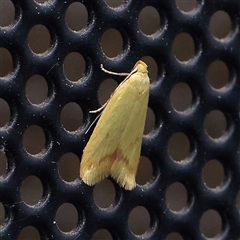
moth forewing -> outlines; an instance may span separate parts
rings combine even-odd
[[[118,182],[120,186],[125,188],[127,190],[132,190],[136,185],[135,178],[140,157],[142,138],[146,117],[149,94],[150,83],[148,75],[147,66],[144,62],[140,60],[135,65],[131,72],[120,85],[119,85],[111,96],[102,112],[94,130],[83,152],[83,154],[80,169],[80,176],[85,183],[89,185],[94,185],[105,178],[110,176]]]

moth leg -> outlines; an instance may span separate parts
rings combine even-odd
[[[93,121],[90,125],[85,132],[86,135],[88,132],[94,124],[100,117],[102,115],[102,111]]]
[[[108,103],[108,100],[106,103],[99,108],[98,109],[89,111],[89,113],[96,113],[101,111],[105,108]]]

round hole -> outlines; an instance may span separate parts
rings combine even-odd
[[[149,107],[147,110],[146,122],[145,124],[144,133],[145,135],[149,133],[153,130],[155,129],[155,116],[153,112]]]
[[[224,174],[224,169],[221,163],[218,161],[214,159],[207,162],[204,167],[202,173],[203,180],[204,182],[207,186],[208,187],[213,189],[214,188],[219,187],[223,184],[225,173]]]
[[[128,222],[129,228],[135,235],[142,235],[148,231],[149,229],[150,231],[150,217],[149,213],[147,209],[141,206],[138,206],[132,210],[129,216]]]
[[[68,182],[69,182],[73,181],[79,177],[79,160],[78,156],[73,153],[65,153],[61,158],[58,164],[59,172],[60,175],[62,179]]]
[[[42,128],[36,125],[32,125],[24,132],[23,137],[23,146],[28,153],[33,155],[38,154],[44,151],[46,142],[45,134]]]
[[[189,12],[195,10],[197,8],[198,4],[197,0],[193,0],[183,1],[175,0],[175,4],[177,5],[178,9],[184,12]]]
[[[104,0],[107,5],[113,8],[114,8],[118,7],[122,5],[126,2],[130,0],[113,0],[115,1],[111,0]]]
[[[183,133],[180,132],[173,134],[168,143],[168,151],[169,155],[173,160],[178,161],[187,160],[190,154],[190,143],[188,137]]]
[[[0,11],[1,15],[0,20],[0,27],[5,27],[10,25],[14,22],[15,18],[15,8],[12,2],[13,1],[6,1],[2,0],[0,4]]]
[[[147,35],[151,35],[159,31],[161,22],[159,13],[158,12],[155,8],[151,6],[146,6],[148,7],[143,8],[140,13],[138,19],[138,25],[140,29],[143,33]]]
[[[10,119],[10,109],[8,104],[4,99],[0,98],[0,128],[6,126]]]
[[[107,208],[113,206],[113,205],[115,202],[116,193],[115,190],[113,183],[109,180],[107,179],[105,179],[99,183],[95,185],[93,195],[95,204],[101,208]]]
[[[64,60],[64,66],[63,64],[64,69],[64,73],[68,80],[75,82],[79,80],[84,76],[86,68],[85,63],[85,61],[82,55],[76,52],[72,52],[68,54]]]
[[[223,61],[217,60],[216,59],[209,67],[207,73],[207,79],[210,86],[216,89],[220,89],[226,86],[229,82],[229,71],[227,66]]]
[[[185,240],[183,238],[179,233],[176,232],[168,234],[165,240]]]
[[[7,219],[5,215],[6,213],[5,214],[5,209],[2,203],[0,201],[0,229],[2,229],[5,221],[7,220],[5,219]]]
[[[187,33],[181,33],[175,37],[173,44],[173,52],[176,58],[177,59],[182,62],[188,61],[193,58],[194,58],[195,54],[195,46],[193,38]]]
[[[43,187],[41,182],[39,178],[35,176],[31,175],[33,176],[29,176],[23,180],[21,187],[21,197],[24,202],[29,205],[34,205],[38,203],[42,198],[43,194]]]
[[[181,83],[183,82],[176,84],[171,91],[170,98],[171,103],[173,108],[178,111],[182,112],[190,108],[193,100],[192,99],[192,92],[189,86],[185,83]]]
[[[101,39],[101,45],[103,53],[108,57],[112,58],[117,56],[121,54],[123,46],[123,42],[122,37],[118,30],[112,28],[105,31]]]
[[[237,152],[239,160],[240,160],[240,145],[239,143],[238,151]]]
[[[200,220],[200,230],[205,237],[208,238],[213,238],[216,236],[221,234],[222,225],[222,221],[221,217],[218,212],[212,209],[207,211],[202,215],[202,216]]]
[[[29,47],[34,53],[39,54],[45,53],[50,47],[50,42],[51,38],[48,30],[44,25],[38,24],[39,25],[35,25],[30,31],[28,37],[28,41]]]
[[[218,110],[213,110],[215,111],[211,111],[207,116],[205,120],[205,130],[208,135],[213,139],[217,139],[223,136],[226,132],[227,122],[226,118],[222,112]]]
[[[80,128],[81,125],[82,127],[83,119],[83,114],[81,108],[77,103],[71,102],[67,104],[66,104],[62,110],[60,118],[61,123],[66,130],[69,131],[75,131]]]
[[[6,174],[7,172],[7,158],[5,154],[4,147],[5,146],[0,146],[0,177]]]
[[[101,229],[99,230],[98,231],[94,233],[93,238],[92,236],[91,240],[104,240],[102,239],[107,240],[111,240],[113,239],[110,233],[108,233],[110,232],[104,229]]]
[[[109,78],[105,80],[101,83],[101,84],[99,88],[98,94],[99,100],[102,105],[108,101],[111,95],[117,87],[119,85],[117,85],[116,81],[112,80],[114,79]]]
[[[20,233],[18,237],[18,240],[25,240],[29,239],[40,240],[40,236],[38,231],[35,227],[31,226],[28,226],[24,228],[23,229]]]
[[[38,75],[34,75],[27,81],[25,92],[26,90],[26,95],[29,101],[33,104],[39,104],[45,101],[48,95],[48,86],[46,81],[42,76]]]
[[[240,190],[237,195],[236,201],[236,205],[240,215]]]
[[[85,28],[87,25],[88,14],[86,8],[82,3],[78,2],[73,2],[75,3],[70,4],[66,12],[66,22],[69,28],[74,31],[78,31]]]
[[[1,48],[0,46],[0,54],[1,64],[0,73],[0,77],[7,77],[7,75],[11,73],[13,70],[13,61],[11,53],[5,48]]]
[[[145,62],[147,64],[148,68],[148,74],[151,82],[155,82],[157,80],[157,76],[162,74],[159,74],[160,70],[158,69],[158,65],[157,65],[155,60],[151,57],[149,56],[145,56],[140,59]]]
[[[188,204],[188,199],[186,187],[181,183],[177,182],[172,184],[167,188],[166,195],[166,204],[169,209],[175,212],[180,212],[186,209]]]
[[[153,178],[153,170],[151,162],[147,157],[141,156],[136,177],[136,180],[137,184],[142,185],[144,185],[150,182]]]
[[[60,230],[64,232],[69,232],[76,228],[78,223],[78,213],[74,205],[73,205],[69,203],[63,203],[58,209],[56,215],[56,222]]]
[[[46,4],[51,2],[52,1],[54,0],[34,0],[35,2],[42,5],[46,5]]]
[[[218,39],[222,39],[226,37],[230,34],[232,27],[231,19],[228,13],[224,12],[226,11],[219,11],[215,12],[211,18],[210,22],[210,26],[209,26],[211,34],[216,38]]]

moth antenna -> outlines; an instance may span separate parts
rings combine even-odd
[[[120,76],[127,76],[130,74],[128,73],[118,73],[107,70],[103,67],[103,64],[100,65],[101,70],[109,74]]]

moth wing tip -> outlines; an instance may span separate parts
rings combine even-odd
[[[98,183],[109,176],[109,174],[105,171],[97,169],[96,169],[89,171],[85,170],[87,169],[81,168],[80,171],[80,177],[84,183],[88,185],[88,186],[92,186]]]
[[[136,187],[135,174],[131,173],[125,173],[125,174],[121,172],[120,173],[118,172],[114,172],[116,173],[112,173],[111,176],[120,186],[126,190],[131,190],[135,188]]]

